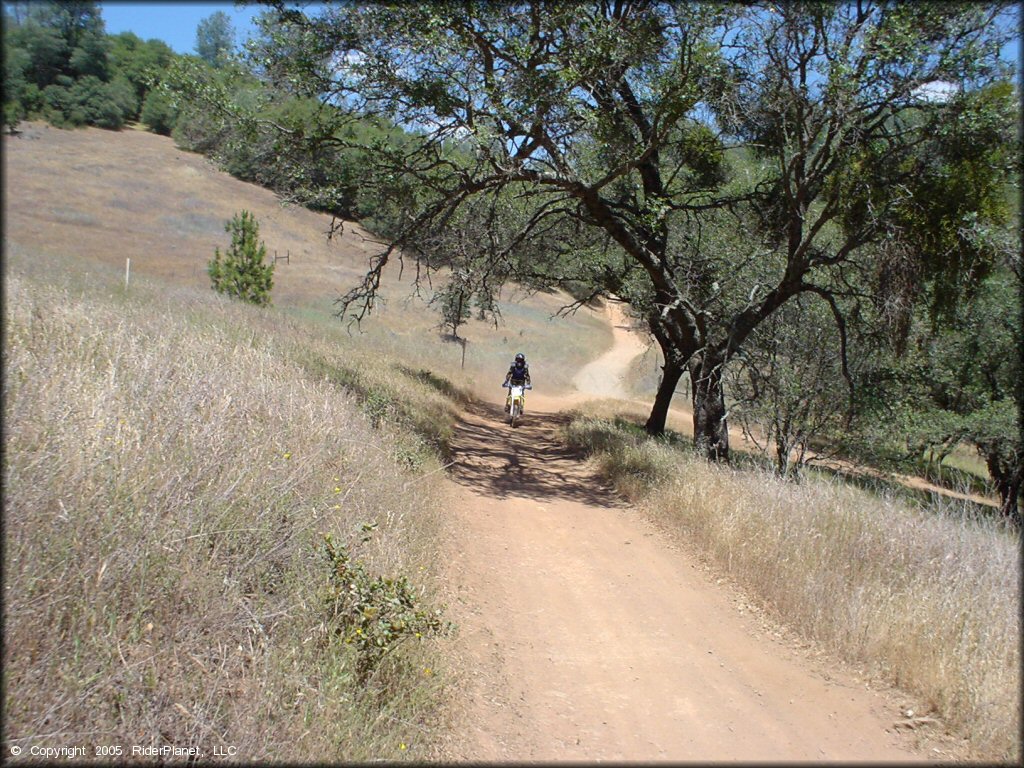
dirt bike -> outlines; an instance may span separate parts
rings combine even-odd
[[[532,385],[516,384],[503,384],[503,387],[509,388],[509,404],[508,415],[509,425],[514,428],[517,422],[521,417],[525,400],[525,390],[532,389]]]

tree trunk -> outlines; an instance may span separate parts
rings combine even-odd
[[[685,370],[685,365],[674,361],[667,361],[662,368],[663,374],[654,402],[651,413],[646,423],[645,428],[647,434],[655,436],[664,434],[669,408],[680,378]]]
[[[1003,517],[1018,527],[1023,524],[1018,501],[1024,481],[1024,465],[1009,466],[997,453],[987,453],[986,462],[1000,495],[1000,512]]]
[[[690,374],[693,391],[693,412],[695,445],[709,460],[729,462],[728,433],[722,376],[722,365],[719,361],[706,359],[702,354],[699,360],[690,360]]]
[[[788,478],[790,474],[790,456],[791,450],[788,441],[783,436],[782,429],[777,429],[775,436],[776,458],[776,474],[782,478]]]

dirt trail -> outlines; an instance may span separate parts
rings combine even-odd
[[[791,647],[768,637],[757,620],[736,610],[727,591],[713,583],[690,555],[674,546],[559,445],[556,432],[565,419],[556,412],[581,398],[531,396],[522,426],[514,430],[501,423],[501,391],[467,414],[456,440],[452,576],[459,596],[450,609],[461,628],[470,683],[460,740],[453,748],[456,759],[487,761],[613,760],[732,761],[902,761],[923,759],[891,726],[901,716],[892,703],[846,674],[820,671]],[[636,353],[637,341],[616,321],[616,344],[597,367],[581,370],[577,385],[595,385],[599,397],[617,394],[612,383]]]
[[[606,313],[613,332],[613,345],[606,353],[580,369],[574,378],[574,383],[581,397],[610,397],[624,399],[628,397],[625,387],[625,380],[628,367],[636,357],[644,352],[648,345],[637,333],[631,332],[631,327],[627,318],[619,305],[609,302],[606,306]]]
[[[640,346],[613,315],[616,343],[606,355],[578,372],[579,393],[557,398],[531,392],[524,426],[514,431],[500,424],[502,391],[493,386],[484,405],[468,414],[456,440],[451,577],[459,595],[449,612],[460,625],[470,680],[463,730],[451,756],[469,760],[829,760],[897,760],[914,758],[901,736],[885,731],[900,714],[888,702],[832,669],[825,675],[788,646],[769,639],[758,622],[735,609],[727,592],[710,582],[702,569],[592,476],[556,439],[560,411],[589,397],[621,394],[621,375]],[[5,138],[5,179],[17,193],[5,200],[5,244],[22,250],[67,253],[121,270],[130,255],[132,273],[207,287],[204,265],[241,199],[275,237],[267,246],[293,257],[275,286],[275,304],[297,306],[339,293],[358,275],[371,247],[349,228],[344,250],[319,237],[329,223],[322,215],[294,208],[285,211],[272,193],[213,171],[202,156],[175,151],[169,140],[140,132],[60,131],[34,123],[19,138]]]

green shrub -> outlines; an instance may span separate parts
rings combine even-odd
[[[371,575],[363,562],[352,559],[346,545],[335,545],[330,534],[324,534],[325,552],[330,565],[330,581],[325,599],[329,627],[332,634],[354,648],[356,653],[356,676],[360,685],[364,685],[386,655],[392,652],[407,638],[446,634],[451,626],[442,622],[440,609],[429,611],[419,605],[412,587],[404,576],[394,579]],[[368,534],[375,526],[363,525],[363,533]]]
[[[266,245],[258,240],[258,224],[252,214],[244,210],[225,225],[225,231],[232,235],[232,243],[225,256],[216,247],[214,259],[209,262],[208,269],[213,289],[220,293],[260,306],[268,305],[273,284],[273,264],[265,264]]]
[[[102,82],[95,76],[90,75],[76,80],[66,76],[58,76],[55,84],[47,86],[42,93],[50,120],[59,127],[76,127],[87,125],[116,130],[123,126],[126,112],[131,113],[133,96],[122,80],[115,84]]]
[[[161,89],[156,88],[148,92],[142,106],[140,118],[143,124],[156,133],[161,135],[170,136],[177,120],[177,110],[174,106],[171,97]]]

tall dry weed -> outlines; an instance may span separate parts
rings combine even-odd
[[[6,275],[4,309],[5,739],[10,746],[115,745],[198,747],[209,758],[214,748],[231,749],[241,762],[426,758],[430,755],[441,693],[434,646],[413,644],[380,668],[365,689],[356,685],[352,653],[331,643],[324,628],[323,595],[328,572],[319,534],[326,531],[345,542],[365,523],[377,524],[376,536],[352,551],[382,575],[407,574],[429,602],[438,511],[444,499],[431,473],[439,464],[425,451],[411,464],[396,428],[373,428],[356,398],[303,368],[297,358],[338,354],[331,340],[272,314],[183,290],[133,285],[127,296],[97,276],[72,289],[70,280],[41,282],[24,263]]]
[[[1020,534],[963,503],[937,499],[924,508],[832,480],[810,477],[800,485],[782,481],[769,472],[716,467],[693,455],[599,422],[580,420],[571,428],[571,440],[599,454],[603,471],[641,502],[644,509],[703,553],[781,623],[810,640],[922,699],[933,713],[966,737],[979,760],[1020,760]]]

